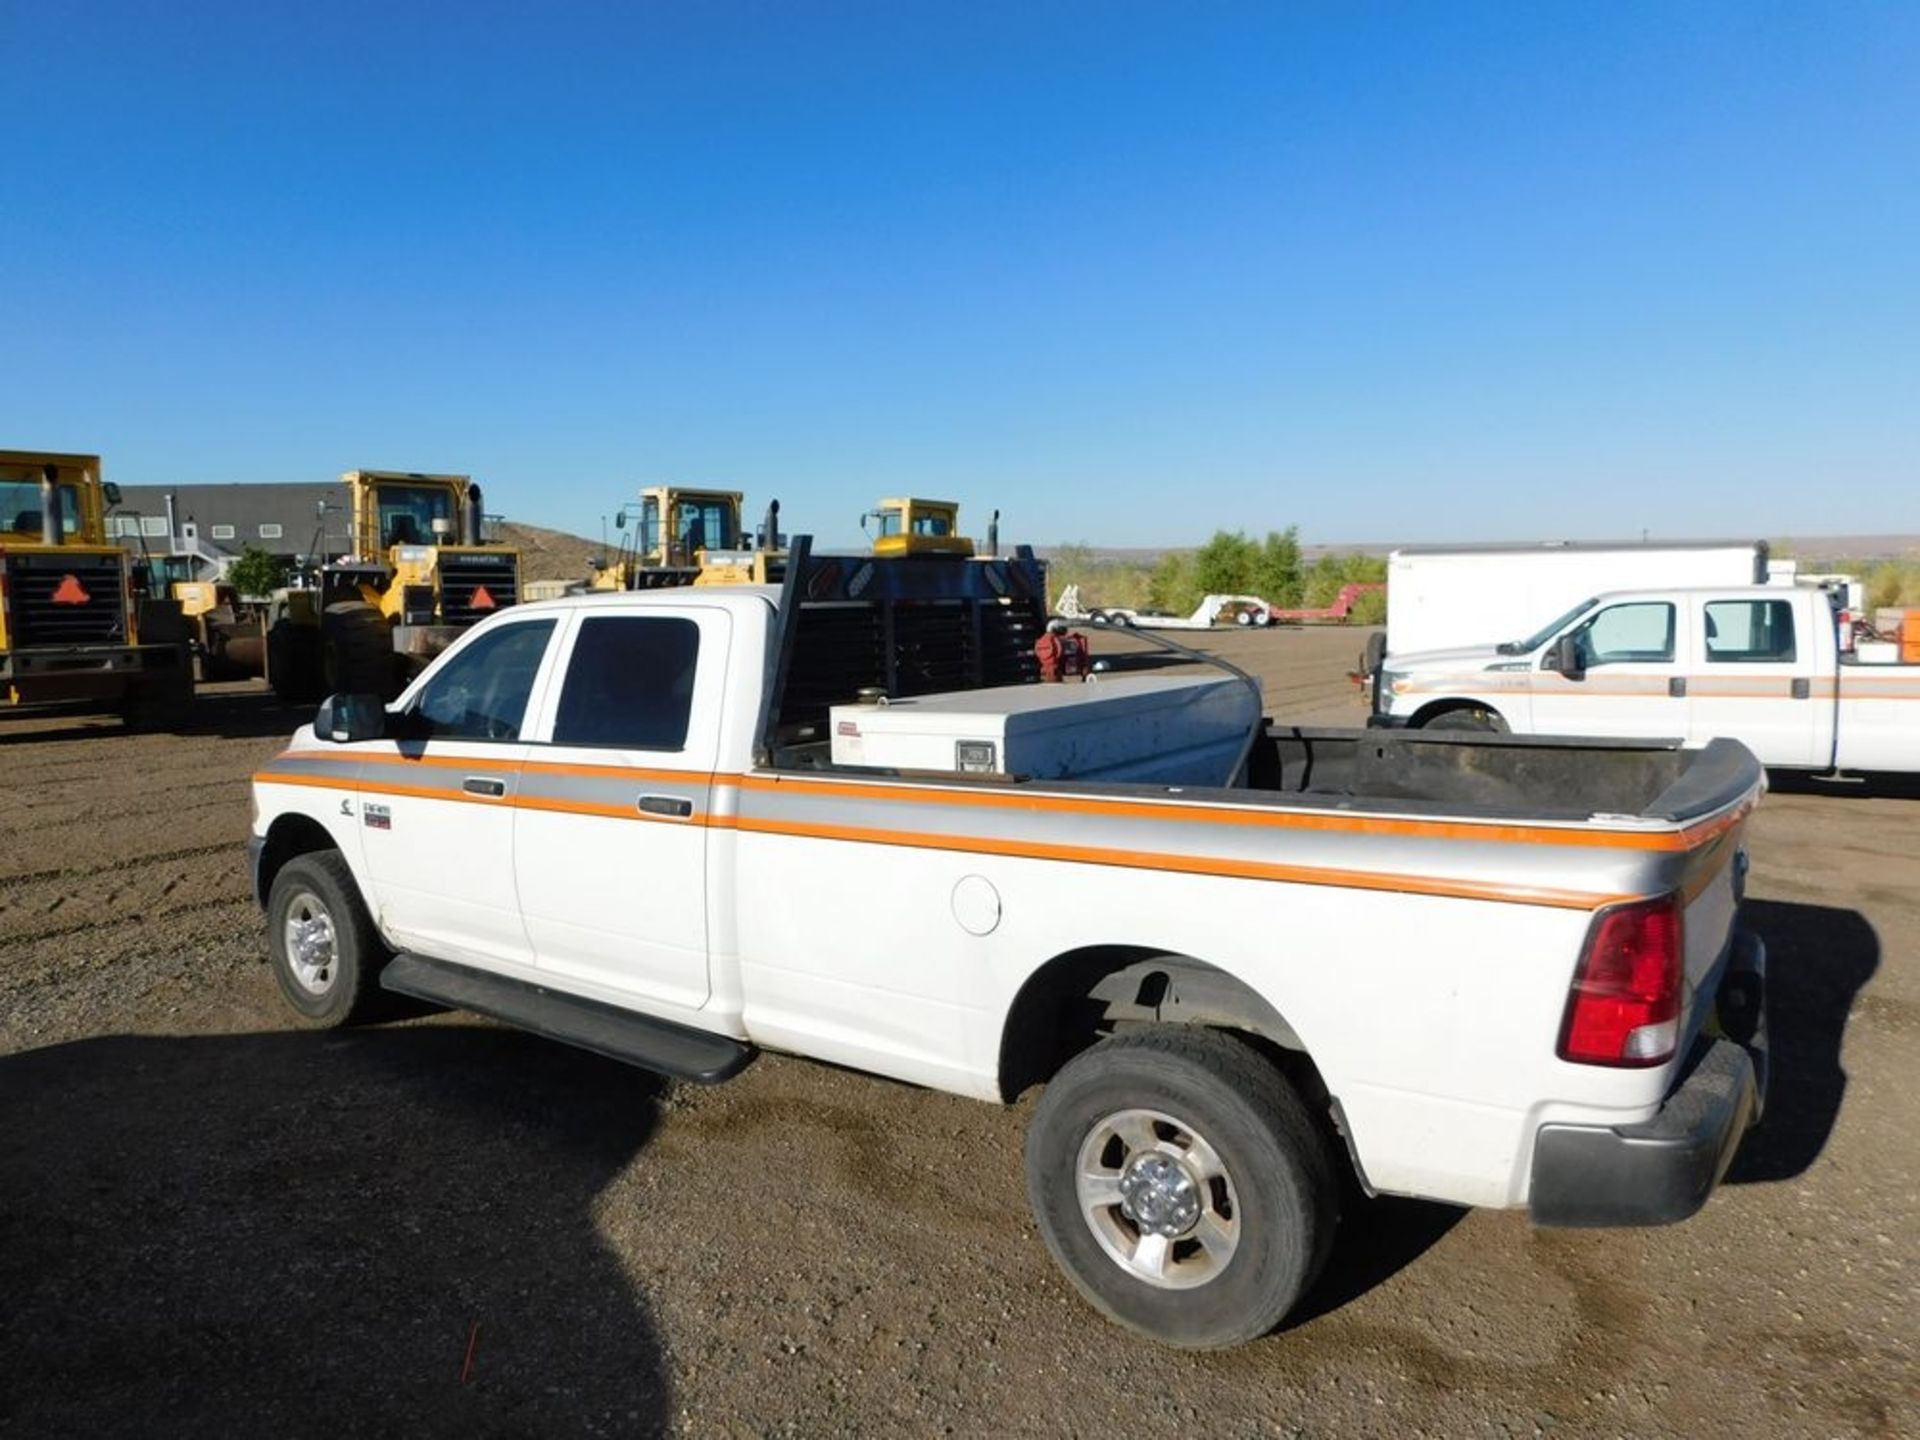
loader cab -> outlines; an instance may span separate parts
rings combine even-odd
[[[742,493],[655,487],[641,491],[632,550],[640,564],[660,568],[698,567],[702,551],[731,551],[741,546]],[[616,521],[623,526],[627,518],[624,510]]]
[[[364,559],[385,558],[399,547],[438,546],[480,543],[479,490],[467,476],[355,471],[343,477],[353,502],[355,554]]]
[[[886,557],[928,554],[971,557],[974,553],[973,540],[958,533],[958,503],[909,497],[899,497],[880,500],[878,507],[862,516],[862,530],[869,535],[875,555]]]
[[[105,486],[98,480],[99,460],[92,456],[0,452],[0,544],[12,549],[43,545],[105,545]]]

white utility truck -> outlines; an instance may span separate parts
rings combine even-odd
[[[1388,655],[1494,643],[1545,617],[1561,613],[1581,599],[1606,591],[1701,585],[1754,585],[1791,579],[1792,562],[1773,562],[1765,541],[1731,543],[1711,542],[1553,542],[1450,546],[1410,546],[1391,551],[1388,562],[1388,626],[1384,648]]]
[[[1706,1201],[1765,1096],[1764,952],[1735,922],[1761,769],[1740,745],[1296,730],[1267,723],[1245,682],[1115,677],[1042,688],[1033,648],[1047,625],[1043,571],[1032,558],[816,556],[798,539],[782,586],[661,590],[526,602],[472,628],[394,702],[338,694],[254,777],[251,863],[277,985],[300,1020],[321,1027],[370,1018],[386,990],[474,1011],[689,1081],[725,1080],[764,1046],[996,1102],[1044,1085],[1027,1138],[1026,1179],[1042,1239],[1081,1294],[1113,1319],[1178,1346],[1232,1345],[1273,1327],[1316,1278],[1336,1232],[1344,1170],[1366,1191],[1527,1210],[1542,1225],[1653,1224],[1683,1219]],[[1119,780],[1070,774],[1074,755]]]
[[[1674,737],[1698,746],[1718,737],[1737,739],[1769,767],[1813,771],[1920,772],[1920,663],[1871,663],[1841,646],[1847,618],[1838,606],[1845,590],[1795,586],[1708,587],[1617,592],[1584,599],[1526,637],[1498,645],[1389,656],[1373,677],[1376,726],[1637,738]],[[1872,647],[1892,657],[1894,646]]]

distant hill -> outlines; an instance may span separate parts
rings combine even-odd
[[[558,531],[511,521],[502,521],[499,526],[502,542],[520,550],[523,580],[532,581],[585,579],[591,574],[593,561],[604,553],[600,542]]]

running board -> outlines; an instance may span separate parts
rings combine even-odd
[[[537,1035],[682,1080],[711,1085],[733,1077],[753,1056],[753,1048],[742,1042],[526,982],[422,955],[398,954],[381,971],[382,988],[447,1007],[482,1014]]]

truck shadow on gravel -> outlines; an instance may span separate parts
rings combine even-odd
[[[1359,1299],[1420,1258],[1466,1216],[1464,1209],[1437,1203],[1387,1196],[1367,1199],[1353,1184],[1344,1197],[1342,1219],[1328,1263],[1313,1287],[1288,1316],[1277,1333],[1296,1330]]]
[[[1788,1180],[1805,1172],[1821,1154],[1837,1120],[1848,1080],[1840,1061],[1845,1030],[1856,996],[1878,969],[1881,945],[1872,924],[1856,910],[1752,899],[1741,906],[1741,923],[1759,935],[1768,952],[1768,1030],[1770,1078],[1764,1121],[1746,1136],[1727,1173],[1730,1184]]]
[[[597,1231],[592,1213],[600,1193],[647,1142],[657,1122],[659,1083],[640,1072],[532,1037],[487,1028],[435,1025],[337,1033],[93,1039],[0,1058],[0,1413],[0,1432],[221,1435],[663,1433],[669,1411],[668,1382],[648,1308]]]

